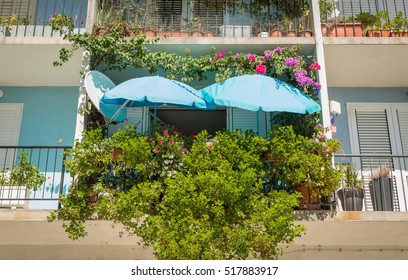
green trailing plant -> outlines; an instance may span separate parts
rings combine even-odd
[[[285,192],[273,191],[266,194],[263,187],[266,164],[262,156],[269,140],[239,131],[227,132],[219,132],[211,139],[205,131],[191,138],[174,129],[166,128],[160,129],[149,136],[138,135],[133,127],[118,131],[111,139],[103,139],[100,131],[87,132],[82,143],[77,142],[68,156],[67,167],[74,179],[74,183],[66,197],[61,198],[62,208],[56,211],[49,217],[50,222],[58,217],[63,220],[64,228],[68,233],[70,238],[76,239],[86,235],[84,224],[87,219],[95,217],[111,220],[123,224],[129,233],[141,237],[143,244],[152,247],[157,259],[245,259],[251,256],[264,259],[277,259],[281,253],[281,244],[289,244],[306,230],[302,225],[295,225],[293,207],[297,206],[298,195]],[[121,148],[122,154],[118,159],[111,156],[112,148]],[[98,198],[95,202],[90,199],[96,191]]]
[[[22,152],[18,157],[17,164],[10,169],[4,169],[0,170],[0,186],[24,186],[29,189],[38,190],[45,181],[45,176],[41,173],[39,169],[32,164],[32,163],[28,161],[28,153]]]

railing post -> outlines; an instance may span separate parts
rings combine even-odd
[[[64,180],[65,170],[65,162],[66,158],[65,151],[66,153],[66,148],[64,148],[63,151],[62,165],[61,170],[60,188],[59,191],[59,198],[63,195]],[[61,209],[61,203],[59,199],[58,198],[58,210]]]

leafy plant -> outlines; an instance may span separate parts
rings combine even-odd
[[[308,186],[311,190],[312,194],[320,197],[324,197],[328,196],[338,188],[343,173],[340,169],[333,167],[331,161],[332,155],[340,150],[340,141],[333,139],[325,139],[321,133],[316,135],[316,139],[308,138],[295,134],[292,127],[280,127],[271,131],[270,154],[274,157],[282,160],[273,163],[269,172],[270,182],[287,182],[288,191],[292,192],[300,185]]]
[[[390,24],[390,28],[392,32],[406,32],[408,29],[408,20],[404,15],[402,11],[401,11],[391,20]]]
[[[69,194],[61,199],[63,207],[49,217],[50,222],[58,217],[64,221],[63,226],[71,238],[76,239],[86,235],[84,224],[87,219],[95,216],[124,224],[129,232],[142,238],[144,245],[152,246],[158,259],[244,259],[251,255],[264,259],[276,259],[282,254],[279,244],[290,243],[306,229],[301,225],[295,225],[293,209],[297,204],[298,195],[275,191],[265,194],[263,187],[266,164],[262,156],[269,140],[238,131],[217,133],[214,138],[209,138],[205,131],[193,138],[186,137],[176,130],[166,128],[158,131],[149,136],[138,135],[132,127],[118,132],[110,139],[102,139],[100,131],[87,132],[82,143],[77,142],[74,148],[69,154],[68,168],[75,180]],[[113,147],[120,147],[124,154],[118,159],[112,162],[111,153]],[[95,192],[99,194],[97,202],[91,202],[90,197]]]
[[[61,35],[65,33],[65,32],[70,33],[74,30],[74,18],[70,17],[66,14],[61,14],[56,12],[49,18],[49,22],[52,27],[52,30],[57,31],[59,31]],[[67,31],[63,30],[66,29]]]
[[[28,156],[28,153],[22,152],[19,156],[16,164],[11,170],[5,169],[0,170],[0,186],[24,186],[30,189],[37,190],[45,181],[45,177],[40,171],[40,170],[27,160]]]
[[[323,22],[327,22],[332,16],[335,6],[335,0],[319,0],[320,18]]]
[[[354,166],[350,164],[346,164],[343,168],[344,172],[343,181],[346,188],[362,188],[362,182],[359,178],[359,174],[355,167]]]

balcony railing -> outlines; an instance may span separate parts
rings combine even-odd
[[[408,2],[405,0],[395,0],[373,1],[367,0],[363,1],[351,0],[320,0],[319,4],[320,6],[322,29],[323,36],[334,37],[408,37]]]
[[[64,157],[64,152],[72,147],[58,147],[45,146],[41,147],[37,146],[33,147],[24,146],[0,146],[0,207],[7,207],[33,209],[55,209],[59,207],[58,199],[60,195],[67,194],[71,180],[69,174],[65,172]],[[18,158],[23,152],[28,155],[27,160],[45,176],[45,182],[36,190],[30,189],[25,186],[7,185],[7,179],[15,168],[18,168]]]
[[[226,0],[142,0],[138,1],[114,0],[104,0],[96,21],[97,28],[109,22],[116,21],[125,21],[130,27],[137,27],[148,36],[176,36],[189,37],[193,36],[218,37],[249,37],[258,36],[262,37],[303,36],[312,36],[312,25],[310,8],[307,0]]]
[[[408,211],[407,199],[408,197],[408,156],[403,155],[338,155],[335,158],[335,162],[343,164],[346,170],[348,165],[348,172],[341,184],[340,188],[345,188],[358,189],[363,190],[358,192],[348,190],[346,195],[342,195],[337,192],[338,210],[343,211],[359,211],[357,204],[362,202],[362,211],[399,211],[404,212]],[[362,201],[358,200],[362,193],[363,195]]]
[[[52,0],[0,0],[0,37],[40,37],[61,36],[59,32],[52,30],[52,19],[58,14],[68,20],[67,24],[73,25],[74,28],[73,33],[83,33],[85,30],[87,14],[87,4],[88,0],[72,0],[68,1]]]

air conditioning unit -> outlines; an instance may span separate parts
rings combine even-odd
[[[244,25],[223,25],[219,27],[220,29],[221,38],[222,37],[251,37],[251,33],[252,27],[250,26]]]

